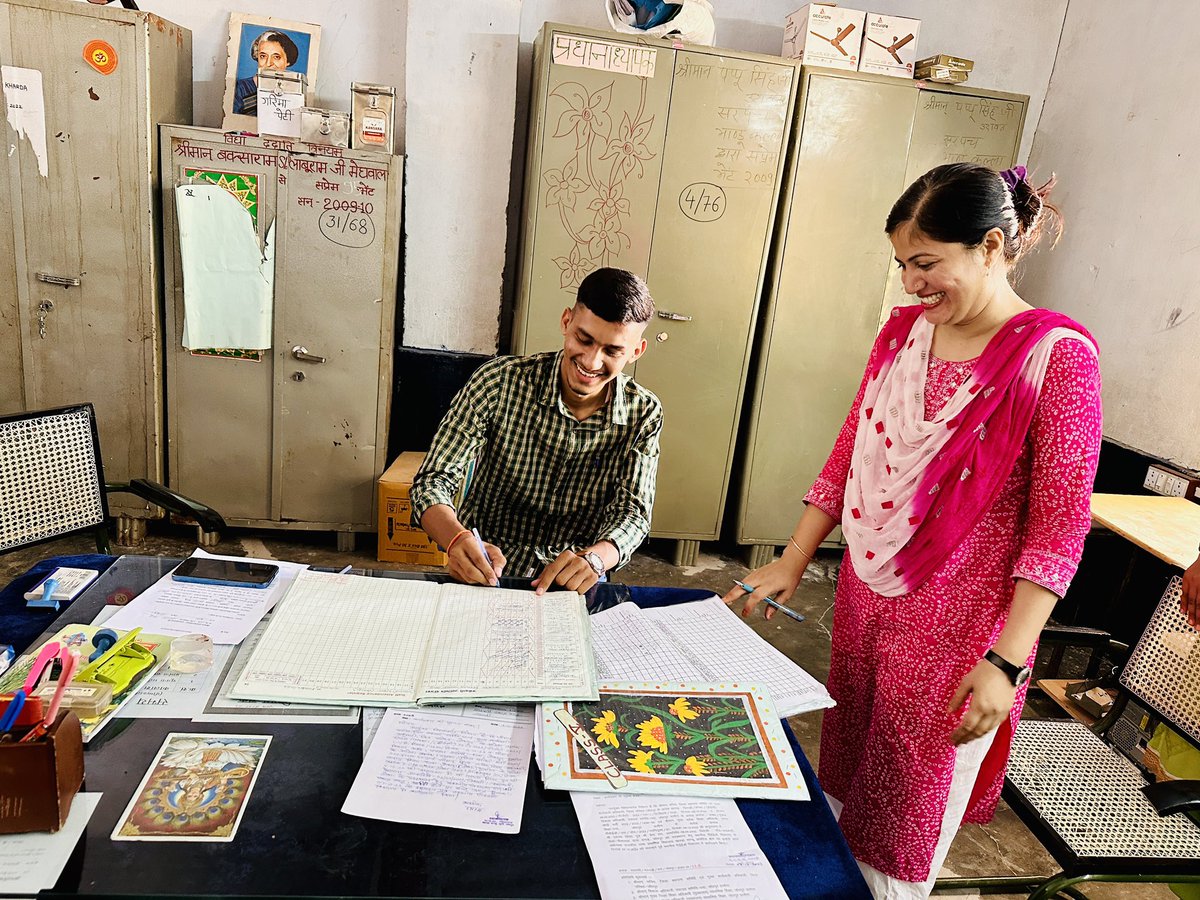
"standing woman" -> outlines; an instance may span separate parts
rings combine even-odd
[[[791,597],[820,542],[840,523],[848,545],[837,583],[829,690],[838,704],[823,716],[819,777],[876,898],[926,897],[961,821],[988,821],[994,811],[1039,632],[1075,573],[1090,521],[1089,502],[1101,440],[1100,377],[1095,343],[1084,328],[1061,314],[1031,307],[1011,287],[1012,268],[1046,231],[1061,232],[1061,219],[1045,199],[1054,180],[1034,190],[1021,167],[999,174],[981,165],[953,164],[932,169],[909,187],[892,208],[886,224],[906,291],[921,303],[894,309],[872,348],[860,390],[782,557],[746,577],[754,593],[732,592],[724,598],[747,616],[764,596]]]

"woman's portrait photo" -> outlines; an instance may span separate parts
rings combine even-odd
[[[291,22],[273,18],[234,13],[230,17],[230,28],[225,99],[225,129],[256,130],[255,119],[257,108],[258,72],[264,70],[299,72],[305,74],[310,85],[315,81],[320,25]]]

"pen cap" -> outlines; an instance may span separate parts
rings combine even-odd
[[[84,772],[82,734],[78,716],[72,711],[63,709],[42,738],[26,742],[0,741],[0,835],[42,831],[57,832],[66,821],[72,800],[82,784]]]

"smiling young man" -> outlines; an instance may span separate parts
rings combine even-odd
[[[608,571],[626,563],[649,532],[663,417],[659,399],[622,372],[647,349],[643,333],[655,307],[646,284],[636,274],[604,267],[589,274],[580,285],[575,305],[562,312],[563,350],[522,357],[498,357],[481,367],[452,401],[410,490],[414,519],[448,554],[449,573],[462,582],[494,585],[502,572],[519,577],[535,577],[538,593],[557,586],[583,593]],[[454,502],[473,459],[477,465],[467,495],[457,509]],[[478,528],[483,542],[474,539],[471,528]]]

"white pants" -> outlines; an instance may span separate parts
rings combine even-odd
[[[932,858],[929,877],[923,882],[909,882],[887,875],[864,862],[857,862],[875,900],[923,900],[928,897],[964,816],[982,763],[995,737],[996,729],[980,738],[960,746],[957,751],[951,784],[937,844]],[[825,795],[836,818],[840,816],[843,805],[838,799]]]

